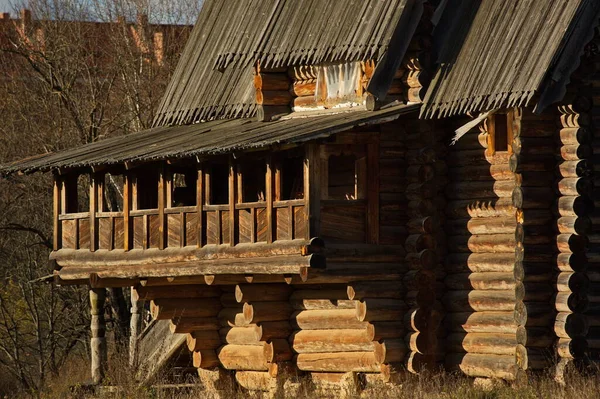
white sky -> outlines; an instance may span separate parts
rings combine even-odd
[[[9,5],[9,0],[0,0],[0,12],[11,12],[12,15],[12,8],[10,4]],[[14,18],[14,15],[13,16]]]

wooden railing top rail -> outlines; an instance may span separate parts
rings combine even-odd
[[[89,218],[91,213],[87,212],[79,212],[77,213],[73,213],[63,214],[59,215],[59,220],[71,220]]]
[[[305,205],[305,200],[303,199],[293,199],[295,200],[290,200],[274,201],[273,203],[273,207],[276,208],[282,208],[290,206],[298,206]]]
[[[136,216],[153,215],[157,215],[159,214],[159,210],[157,209],[146,209],[142,210],[131,210],[130,212],[130,216]]]
[[[188,213],[193,212],[197,212],[198,208],[194,205],[195,206],[183,206],[177,207],[165,208],[164,213],[167,214],[177,214],[183,212]]]
[[[96,215],[97,218],[101,218],[120,217],[124,217],[123,212],[100,212],[96,213]]]

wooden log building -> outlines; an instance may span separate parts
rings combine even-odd
[[[132,287],[132,348],[139,346],[139,311],[148,302],[152,318],[189,349],[203,384],[213,387],[229,377],[248,390],[272,390],[289,374],[304,373],[318,386],[355,384],[359,375],[364,382],[393,382],[396,373],[433,369],[461,370],[466,376],[521,381],[528,371],[553,370],[559,379],[567,366],[587,364],[600,358],[600,217],[595,207],[600,200],[595,184],[600,145],[594,129],[600,122],[599,2],[591,0],[516,2],[497,1],[341,0],[291,2],[279,0],[205,0],[203,8],[150,130],[3,166],[2,174],[52,172],[54,176],[54,283],[89,285],[92,317],[92,375],[101,383],[106,359],[103,307],[105,287]]]

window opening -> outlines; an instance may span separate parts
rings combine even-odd
[[[209,194],[206,200],[207,204],[228,204],[229,200],[229,166],[224,164],[219,165],[214,165],[209,169],[208,178],[209,181],[207,185],[209,189],[208,192]]]
[[[357,91],[359,87],[361,78],[361,70],[360,63],[356,62],[350,63],[336,64],[320,66],[317,78],[317,82],[315,95],[318,102],[330,100],[339,99],[354,100],[357,96]]]
[[[276,198],[276,200],[283,200],[304,199],[304,158],[300,156],[297,157],[287,157],[282,160],[281,165],[281,179],[280,198]]]
[[[65,209],[65,213],[74,213],[89,212],[90,176],[87,174],[82,174],[77,176],[71,176],[65,180],[65,202],[66,200]]]
[[[242,202],[260,202],[265,201],[266,191],[266,164],[264,160],[258,161],[251,161],[238,165],[241,176],[241,199],[238,199]]]
[[[196,206],[197,170],[189,168],[191,169],[177,171],[172,174],[172,202],[171,206],[175,207],[192,206]]]
[[[137,209],[158,209],[158,183],[159,177],[157,171],[150,171],[149,170],[139,173],[136,177],[137,199]]]
[[[339,200],[354,200],[364,198],[365,172],[366,167],[365,157],[357,158],[355,154],[350,155],[331,155],[328,159],[328,198]]]
[[[107,173],[104,175],[103,190],[103,195],[104,199],[102,202],[103,206],[102,211],[109,212],[119,212],[123,211],[123,197],[124,177],[120,174],[115,174]]]

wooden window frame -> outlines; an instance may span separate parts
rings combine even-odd
[[[508,152],[509,156],[513,154],[513,149],[512,144],[514,137],[514,131],[515,111],[512,109],[502,112],[498,112],[489,116],[486,121],[487,126],[488,138],[487,142],[488,146],[486,153],[490,156],[494,155],[498,152]],[[506,150],[497,150],[497,141],[496,122],[499,117],[506,118]]]

